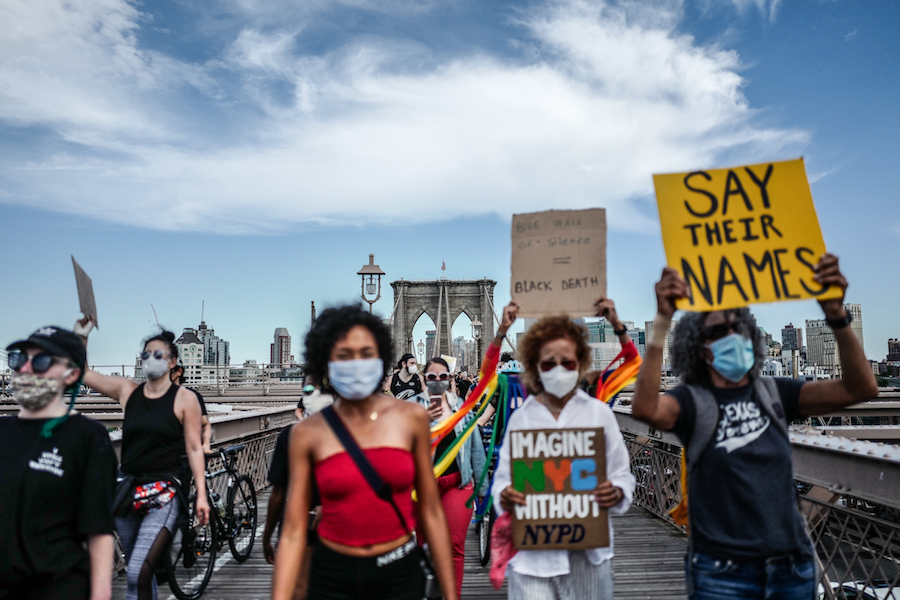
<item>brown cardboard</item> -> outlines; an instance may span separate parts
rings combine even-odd
[[[517,549],[539,550],[596,548],[609,546],[608,512],[593,501],[593,494],[598,484],[606,480],[604,428],[568,429],[510,431],[510,464],[513,487],[525,493],[528,505],[512,510],[513,540]],[[574,485],[571,464],[580,459],[594,460],[595,466],[593,473],[580,472],[581,485]],[[566,440],[588,439],[584,434],[593,435],[592,448],[587,452]],[[555,503],[568,509],[568,514],[550,515],[551,507]],[[538,463],[543,475],[543,489],[536,489],[538,471],[534,463]],[[528,436],[531,440],[531,456],[526,449],[529,445],[519,443]],[[568,476],[560,475],[565,473],[564,462],[569,461],[570,468]],[[553,448],[564,450],[557,456],[552,456]],[[547,443],[541,444],[541,435]],[[576,514],[579,507],[582,515]],[[520,474],[531,473],[531,477]],[[592,474],[596,482],[589,479]]]
[[[549,315],[566,314],[575,318],[595,315],[594,301],[606,294],[606,222],[605,208],[582,210],[554,210],[513,215],[512,226],[511,295],[520,304],[519,317],[538,318]]]
[[[98,328],[97,313],[95,299],[92,287],[92,282],[90,278],[72,256],[72,261],[74,269],[78,293],[80,308],[85,317],[92,317],[94,326]]]

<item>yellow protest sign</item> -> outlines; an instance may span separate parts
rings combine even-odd
[[[826,250],[813,203],[802,159],[729,168],[672,174],[654,175],[664,245],[668,264],[680,272],[691,288],[692,298],[678,301],[678,309],[697,311],[736,308],[758,303],[807,298],[827,299],[840,297],[840,290],[821,286],[814,281],[812,268]]]

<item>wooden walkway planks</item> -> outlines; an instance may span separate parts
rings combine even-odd
[[[615,600],[685,599],[683,566],[686,538],[666,523],[640,508],[633,507],[626,515],[613,517],[616,555],[614,560]],[[259,532],[250,558],[242,565],[232,559],[226,543],[217,559],[218,569],[213,575],[202,600],[268,600],[270,595],[272,568],[262,556],[261,535],[266,513],[268,494],[264,492],[259,495]],[[468,538],[462,598],[467,599],[496,600],[506,599],[506,584],[498,591],[494,590],[489,580],[487,567],[481,567],[477,558],[477,541],[472,527]],[[113,580],[113,599],[120,600],[125,598],[125,576]],[[174,599],[165,583],[159,590],[159,599]]]

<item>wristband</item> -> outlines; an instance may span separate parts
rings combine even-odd
[[[648,345],[654,345],[663,348],[665,343],[671,323],[671,318],[657,313],[657,314],[653,322],[653,330]]]
[[[618,336],[625,335],[628,331],[627,327],[623,325],[622,329],[614,329],[614,333]]]
[[[826,318],[826,322],[833,331],[845,328],[853,321],[851,313],[847,312],[844,317],[836,319],[830,319]]]

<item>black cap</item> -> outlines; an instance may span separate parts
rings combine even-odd
[[[6,349],[7,351],[19,349],[29,345],[37,346],[48,353],[54,356],[69,358],[77,367],[83,370],[86,362],[86,349],[80,338],[71,331],[53,326],[46,326],[37,330],[26,339],[10,344]]]

